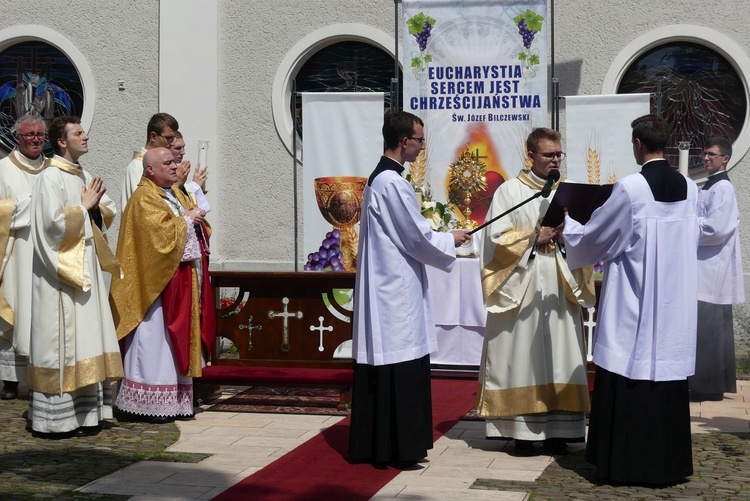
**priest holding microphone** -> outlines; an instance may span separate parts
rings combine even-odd
[[[517,177],[502,184],[494,194],[483,239],[481,276],[485,306],[488,312],[479,382],[478,411],[486,421],[486,437],[496,439],[514,439],[514,452],[519,455],[533,455],[537,453],[534,442],[542,442],[549,454],[565,454],[568,441],[583,441],[585,433],[585,414],[589,409],[589,394],[585,367],[581,307],[593,306],[595,299],[592,266],[573,270],[567,263],[560,227],[541,226],[541,222],[549,206],[549,195],[559,186],[559,168],[564,155],[560,147],[561,134],[549,128],[536,128],[527,138],[527,153],[532,168],[522,170]]]

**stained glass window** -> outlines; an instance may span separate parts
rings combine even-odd
[[[65,54],[55,47],[43,41],[28,41],[15,44],[0,52],[0,145],[7,153],[16,146],[16,141],[10,131],[17,118],[25,114],[33,114],[41,116],[48,125],[55,116],[68,115],[81,116],[84,102],[81,78],[74,64]],[[44,151],[45,155],[52,155],[52,147],[46,142]]]
[[[382,49],[364,42],[352,41],[345,41],[332,44],[318,51],[303,64],[296,77],[296,92],[386,92],[385,101],[386,108],[390,106],[391,80],[394,76],[394,58]],[[302,114],[301,97],[296,99],[292,98],[292,115],[295,119],[298,133],[302,136]]]
[[[697,43],[675,42],[661,45],[642,54],[627,69],[618,87],[618,93],[656,93],[657,82],[661,81],[661,115],[668,121],[672,133],[669,147],[665,153],[672,166],[678,166],[678,153],[677,146],[679,141],[690,141],[689,174],[694,177],[704,174],[701,152],[707,139],[712,136],[727,136],[732,142],[737,139],[742,129],[748,104],[743,83],[734,67],[723,57],[712,49]],[[654,99],[651,108],[656,109]]]

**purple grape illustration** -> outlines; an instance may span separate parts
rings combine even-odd
[[[430,37],[431,31],[432,26],[430,22],[424,21],[423,28],[421,32],[414,35],[421,51],[424,52],[427,47],[427,41]]]
[[[519,32],[523,39],[524,46],[527,50],[530,48],[533,41],[534,37],[537,32],[533,30],[529,30],[525,19],[522,19],[518,24]]]
[[[523,42],[524,50],[518,54],[518,58],[523,64],[524,70],[530,70],[532,75],[536,73],[536,68],[540,63],[538,51],[532,51],[531,47],[537,33],[541,32],[544,17],[528,8],[525,12],[516,16],[513,20],[518,28],[518,32],[521,36]]]
[[[317,252],[309,253],[307,262],[303,268],[306,271],[345,271],[341,261],[343,254],[340,249],[340,240],[341,234],[338,229],[334,229],[327,233]]]
[[[406,21],[408,33],[414,36],[420,52],[415,55],[412,59],[412,67],[421,70],[427,67],[433,58],[427,52],[427,46],[433,27],[437,21],[421,12]]]

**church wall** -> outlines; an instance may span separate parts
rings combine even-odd
[[[594,0],[579,0],[575,2],[555,2],[555,39],[556,77],[560,78],[560,95],[581,95],[602,93],[602,84],[613,60],[627,44],[644,34],[660,27],[677,24],[694,25],[713,29],[720,32],[734,41],[745,51],[745,56],[750,55],[750,33],[747,29],[750,15],[745,2],[741,0],[718,0],[706,2],[697,2],[693,0],[674,0],[667,2],[654,2],[647,0],[636,0],[625,2],[607,2],[604,10],[601,2]],[[750,155],[736,151],[735,158],[744,154],[744,158],[728,172],[736,189],[741,221],[740,229],[742,241],[746,290],[750,290],[750,231]],[[745,76],[750,82],[750,73]]]
[[[95,3],[85,0],[70,0],[63,2],[48,0],[36,0],[32,3],[4,2],[0,19],[0,30],[17,25],[40,25],[56,31],[74,45],[86,59],[95,79],[96,103],[92,125],[89,131],[89,152],[81,160],[85,169],[103,177],[108,195],[119,203],[119,194],[125,165],[131,160],[133,150],[145,144],[145,124],[158,107],[158,2],[143,0],[124,0],[116,2]],[[116,225],[110,237],[113,248],[116,241]],[[119,80],[125,81],[125,91],[118,90]]]
[[[211,195],[220,207],[213,222],[218,252],[211,258],[217,267],[263,269],[293,269],[293,170],[291,156],[275,130],[271,99],[274,76],[288,51],[301,39],[320,28],[339,23],[360,23],[393,36],[394,1],[356,2],[349,0],[278,1],[274,2],[220,2],[218,53],[218,125],[216,150],[218,158],[210,180]],[[0,21],[0,29],[22,24],[39,24],[57,31],[75,45],[88,61],[96,81],[97,95],[89,153],[84,159],[84,166],[103,176],[113,199],[118,200],[123,169],[134,149],[144,144],[145,123],[158,108],[159,27],[158,0],[126,0],[106,3],[106,8],[92,8],[92,2],[74,0],[64,3],[39,0],[31,7],[6,1]],[[619,52],[635,38],[660,26],[683,23],[704,26],[720,31],[744,48],[750,48],[750,33],[746,29],[750,16],[742,0],[673,0],[662,4],[644,0],[606,4],[593,0],[555,3],[555,72],[563,95],[601,93],[605,75]],[[737,190],[742,220],[750,222],[750,155],[729,172]],[[750,231],[743,231],[742,247],[750,250]],[[750,278],[750,252],[745,252],[744,267]],[[125,81],[125,91],[117,90],[119,80]]]
[[[273,3],[243,2],[224,2],[220,13],[219,68],[220,109],[219,140],[221,170],[218,181],[227,208],[222,213],[228,216],[215,223],[217,233],[222,235],[221,259],[226,261],[226,266],[236,268],[246,262],[253,269],[293,269],[294,242],[293,185],[293,166],[291,156],[277,134],[272,113],[271,93],[275,74],[286,53],[301,39],[310,33],[331,24],[358,23],[375,27],[393,36],[393,1],[362,2],[321,0],[305,1],[282,0]],[[300,190],[302,177],[300,169],[298,178]]]
[[[220,97],[220,162],[222,166],[219,183],[235,214],[215,223],[218,234],[232,236],[222,240],[221,260],[229,267],[243,263],[252,268],[291,268],[293,258],[292,159],[274,128],[270,96],[274,75],[286,53],[295,43],[311,32],[331,24],[355,22],[374,27],[393,37],[393,2],[388,0],[367,3],[331,0],[300,3],[288,0],[274,3],[272,10],[248,3],[226,2],[221,8],[219,49]],[[596,0],[583,0],[579,2],[555,2],[555,38],[556,76],[560,78],[561,95],[600,94],[606,73],[619,52],[635,38],[658,27],[674,24],[693,24],[719,30],[743,47],[750,47],[750,35],[745,28],[750,17],[740,0],[715,1],[707,3],[684,0],[658,4],[645,0],[607,4],[606,10]],[[750,221],[750,156],[733,168],[729,174],[736,185],[743,220]],[[743,248],[750,248],[750,230],[743,233]],[[709,11],[721,17],[721,26],[714,24],[715,16],[707,17]],[[746,253],[744,268],[750,271],[750,253]]]

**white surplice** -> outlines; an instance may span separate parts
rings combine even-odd
[[[41,174],[32,191],[31,232],[34,245],[31,341],[28,371],[29,386],[33,394],[30,400],[29,418],[35,431],[47,433],[67,432],[82,426],[94,426],[102,419],[112,417],[109,383],[122,377],[122,364],[101,262],[107,263],[107,257],[114,259],[101,234],[110,225],[116,213],[115,203],[105,194],[98,205],[104,222],[102,231],[96,228],[89,213],[81,203],[81,191],[84,186],[89,186],[92,176],[78,166],[56,155]]]
[[[353,352],[357,363],[378,366],[416,360],[436,350],[436,337],[426,302],[427,284],[425,264],[448,271],[455,263],[455,244],[452,234],[433,231],[422,215],[412,186],[394,170],[386,170],[375,177],[371,186],[367,186],[364,191],[359,239],[358,265],[355,289],[355,307],[353,325]],[[383,162],[396,162],[384,157]]]
[[[550,438],[582,438],[585,432],[585,413],[589,408],[588,384],[584,362],[583,331],[581,321],[581,305],[590,306],[594,300],[592,283],[587,292],[584,275],[580,270],[572,272],[559,245],[535,246],[536,231],[554,193],[548,199],[537,198],[485,228],[481,255],[483,272],[495,265],[509,273],[507,278],[490,291],[484,282],[487,317],[480,374],[479,413],[486,418],[486,436],[526,440],[544,440]],[[529,182],[542,187],[544,180],[525,170],[517,178],[506,181],[494,194],[487,221],[539,192],[539,188],[529,186]],[[509,269],[501,256],[510,254],[517,256],[515,264]]]
[[[126,167],[121,190],[121,199],[120,208],[123,213],[128,200],[137,188],[143,174],[143,157],[147,151],[144,147],[139,150],[135,150],[133,153],[133,157]]]
[[[689,378],[689,386],[692,400],[721,399],[724,392],[736,393],[736,366],[732,304],[744,303],[745,297],[739,230],[740,217],[734,188],[724,170],[710,176],[706,184],[698,193],[699,246],[698,251],[698,317],[696,367],[694,376]]]
[[[714,304],[736,304],[745,302],[744,283],[739,233],[740,217],[734,187],[728,179],[717,181],[710,188],[698,191],[698,219],[700,231],[698,255],[698,300]]]
[[[597,366],[630,379],[660,381],[683,380],[694,373],[696,345],[697,264],[698,222],[696,217],[697,189],[695,183],[688,179],[687,200],[675,202],[657,202],[644,176],[639,173],[627,176],[616,183],[607,202],[595,211],[585,227],[566,215],[564,233],[569,264],[575,267],[604,261],[604,278],[600,300],[594,349],[594,362]]]
[[[26,381],[26,366],[30,340],[31,322],[33,246],[30,235],[31,207],[30,207],[32,187],[42,169],[45,158],[42,154],[36,159],[27,158],[14,148],[0,163],[0,229],[7,237],[1,271],[2,292],[13,313],[12,323],[0,315],[0,379],[7,381]]]

